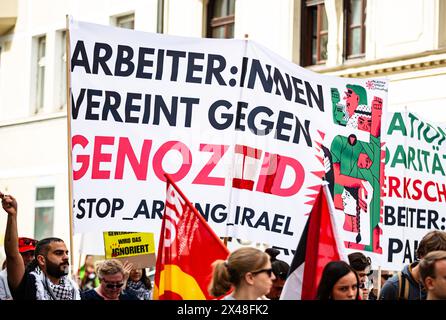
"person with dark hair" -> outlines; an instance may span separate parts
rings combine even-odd
[[[213,264],[213,273],[211,282],[208,289],[210,294],[215,297],[220,297],[227,294],[233,288],[233,293],[223,298],[225,300],[255,300],[260,299],[269,293],[275,276],[271,267],[270,257],[264,252],[258,249],[250,247],[244,247],[238,249],[231,253],[226,261],[220,260],[216,260]]]
[[[0,197],[2,200],[2,206],[8,215],[4,241],[7,260],[8,281],[12,295],[15,300],[80,300],[80,293],[76,283],[68,277],[69,269],[68,251],[64,242],[58,238],[48,238],[38,241],[35,248],[34,256],[34,260],[29,263],[26,268],[19,250],[19,246],[17,224],[17,202],[14,197],[0,193]]]
[[[419,260],[423,259],[429,252],[440,250],[446,250],[446,232],[435,230],[425,235],[420,242],[416,252],[417,260],[409,265],[404,266],[403,270],[397,273],[385,283],[380,293],[380,300],[425,300],[427,295],[420,277]]]
[[[357,274],[350,265],[343,261],[330,261],[324,268],[317,291],[317,300],[359,300],[359,280]]]
[[[126,287],[126,291],[132,293],[137,296],[139,300],[151,300],[152,296],[152,285],[150,279],[146,274],[146,269],[142,268],[133,268],[130,272]]]
[[[279,300],[280,296],[288,274],[290,268],[289,264],[282,260],[276,259],[277,255],[279,255],[280,251],[274,248],[268,248],[264,251],[270,256],[272,270],[275,276],[275,278],[273,281],[272,287],[270,291],[266,296],[268,298],[272,300]]]
[[[446,251],[434,251],[427,254],[420,262],[419,266],[420,272],[420,276],[423,284],[427,292],[427,296],[426,300],[446,300]]]
[[[368,300],[369,292],[368,288],[366,288],[366,283],[369,281],[368,276],[372,275],[371,266],[371,259],[360,252],[355,252],[348,255],[349,262],[350,266],[354,269],[358,276],[359,280],[359,295],[362,300]]]

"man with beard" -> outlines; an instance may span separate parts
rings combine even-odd
[[[80,300],[80,295],[79,290],[75,282],[67,276],[69,271],[68,250],[63,240],[56,238],[46,238],[39,241],[35,247],[34,260],[25,268],[22,257],[19,252],[17,222],[17,203],[14,197],[0,193],[3,208],[8,214],[4,243],[7,260],[8,281],[12,295],[15,300]]]

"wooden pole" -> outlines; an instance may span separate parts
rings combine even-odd
[[[377,287],[378,285],[377,292],[377,300],[379,300],[380,290],[381,292],[381,272],[382,274],[381,266],[379,266],[378,271],[378,276]]]
[[[73,207],[72,184],[72,159],[71,130],[71,99],[70,95],[71,83],[71,76],[70,59],[71,55],[70,42],[69,17],[70,16],[66,15],[66,79],[66,89],[67,117],[67,134],[68,168],[68,183],[69,205],[69,215],[70,237],[70,259],[71,261],[70,266],[71,270],[71,274],[74,275],[74,263],[73,240]]]

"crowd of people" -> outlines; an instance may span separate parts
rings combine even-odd
[[[54,237],[37,240],[18,236],[17,217],[17,202],[14,197],[0,192],[2,206],[7,215],[4,243],[6,258],[0,273],[0,300],[152,300],[152,284],[144,268],[136,268],[130,263],[114,259],[99,261],[95,264],[92,256],[86,256],[84,264],[78,271],[74,281],[69,274],[69,258],[67,246],[63,240]],[[446,299],[446,232],[434,230],[427,233],[421,240],[417,249],[417,260],[396,273],[386,272],[379,272],[382,288],[371,287],[372,260],[361,252],[353,252],[348,257],[348,261],[331,261],[325,265],[318,286],[316,300],[433,300]],[[213,273],[208,292],[217,299],[230,300],[278,300],[290,271],[290,266],[284,261],[277,259],[280,251],[271,247],[264,251],[250,247],[243,247],[231,252],[226,260],[218,260],[213,263]]]
[[[87,256],[85,263],[78,271],[76,282],[69,274],[69,253],[65,243],[62,239],[53,237],[37,240],[18,236],[17,219],[17,201],[13,196],[0,193],[0,198],[2,202],[2,206],[7,215],[4,245],[6,256],[4,268],[0,274],[0,300],[128,300],[147,300],[151,298],[151,285],[142,269],[134,268],[132,264],[114,259],[99,261],[95,267],[91,256]]]

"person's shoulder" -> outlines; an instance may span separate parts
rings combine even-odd
[[[342,143],[346,141],[347,141],[346,137],[340,135],[336,135],[333,139],[333,142],[332,143],[336,141],[338,143]]]
[[[386,281],[381,290],[380,295],[380,300],[393,300],[397,299],[398,289],[398,278],[396,275]]]
[[[36,300],[37,286],[36,282],[37,280],[35,276],[30,271],[26,270],[22,279],[19,285],[15,290],[11,290],[12,295],[15,301],[16,300]]]
[[[384,286],[390,286],[397,287],[399,282],[398,273],[396,273],[385,282]]]
[[[128,291],[128,290],[122,292],[119,298],[119,300],[139,300],[137,296],[133,293]]]
[[[91,289],[81,292],[81,300],[103,300],[103,298],[94,290],[96,289]]]

